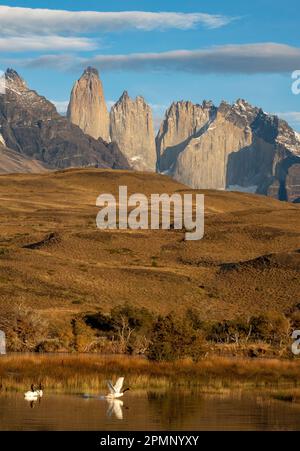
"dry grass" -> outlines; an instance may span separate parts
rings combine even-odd
[[[187,191],[183,186],[165,176],[121,171],[108,171],[92,169],[80,169],[40,175],[9,175],[0,177],[0,305],[3,312],[14,303],[24,302],[54,323],[59,320],[65,324],[78,313],[100,309],[107,312],[111,307],[127,302],[146,307],[157,313],[167,313],[171,310],[181,313],[190,307],[197,308],[203,319],[214,320],[260,313],[269,309],[283,311],[298,301],[300,254],[294,251],[300,248],[299,206],[276,201],[266,197],[240,193],[205,191],[206,218],[204,239],[196,242],[185,242],[183,231],[145,231],[101,231],[96,229],[95,219],[99,209],[94,204],[99,193],[117,193],[119,185],[127,185],[129,193],[170,193]],[[269,262],[252,260],[267,254],[276,255]],[[228,262],[237,265],[225,268],[220,265]],[[50,235],[55,233],[55,239],[49,240]]]
[[[187,359],[172,363],[154,363],[142,358],[119,356],[73,355],[14,355],[0,357],[0,385],[2,390],[24,390],[32,384],[42,382],[48,390],[62,391],[67,392],[100,391],[105,389],[107,379],[114,379],[121,375],[125,376],[127,384],[134,389],[143,388],[164,388],[174,385],[191,388],[196,387],[207,390],[212,389],[220,390],[228,388],[247,387],[271,387],[290,386],[295,387],[299,384],[300,360],[291,361],[274,359],[259,359],[255,360],[220,358],[205,359],[197,363]]]

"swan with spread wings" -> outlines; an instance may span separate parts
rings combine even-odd
[[[126,391],[130,390],[131,389],[127,388],[124,390],[122,390],[122,389],[124,382],[124,377],[119,377],[121,378],[118,378],[114,386],[111,381],[107,381],[107,383],[109,390],[110,393],[106,395],[106,398],[109,399],[114,399],[122,397]]]

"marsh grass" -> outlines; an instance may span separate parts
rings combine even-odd
[[[135,357],[119,356],[79,355],[30,355],[16,354],[0,357],[0,387],[2,391],[20,391],[28,388],[32,383],[36,384],[40,382],[50,391],[79,392],[99,392],[106,389],[106,380],[116,378],[122,375],[126,377],[126,383],[133,389],[167,388],[173,386],[189,388],[202,388],[219,391],[229,388],[248,387],[299,387],[300,360],[293,361],[273,359],[233,359],[221,357],[206,359],[193,363],[190,359],[186,359],[174,362],[151,362],[143,358]]]

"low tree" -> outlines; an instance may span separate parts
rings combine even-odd
[[[202,334],[191,326],[191,323],[184,318],[177,318],[172,313],[164,317],[159,316],[153,327],[150,339],[150,344],[147,353],[148,358],[151,360],[167,360],[171,361],[187,357],[190,357],[197,361],[204,351],[204,342]]]

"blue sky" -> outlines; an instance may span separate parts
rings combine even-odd
[[[284,3],[267,0],[253,0],[249,3],[235,0],[136,1],[126,0],[109,2],[100,0],[0,1],[0,62],[2,70],[11,65],[25,78],[29,85],[52,101],[61,102],[60,107],[67,102],[73,84],[87,64],[92,64],[99,69],[104,86],[107,101],[116,101],[126,88],[131,96],[142,95],[153,107],[156,123],[173,100],[190,100],[199,103],[204,99],[212,99],[217,105],[223,99],[231,102],[241,97],[269,112],[279,113],[300,131],[300,97],[291,92],[291,72],[300,69],[300,47],[299,20],[297,16],[298,4],[297,0],[288,0]],[[29,8],[45,9],[37,12]],[[13,7],[26,8],[19,11]],[[141,12],[133,15],[132,10]],[[83,11],[96,12],[90,14]]]

